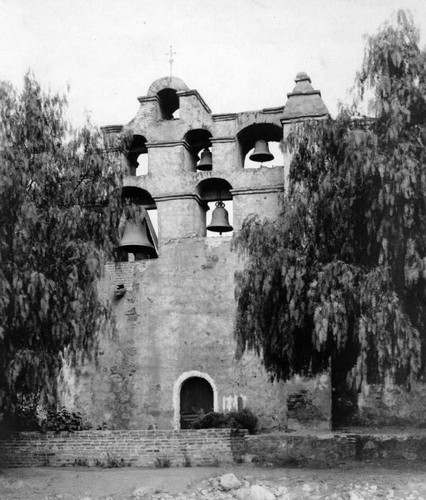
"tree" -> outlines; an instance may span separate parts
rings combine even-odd
[[[337,119],[304,124],[295,129],[287,144],[295,153],[291,167],[288,191],[285,195],[281,214],[276,221],[248,217],[234,241],[234,247],[246,257],[244,270],[236,275],[237,320],[236,335],[240,354],[247,348],[260,354],[271,377],[286,380],[294,374],[314,374],[328,367],[331,359],[334,387],[348,385],[358,391],[364,382],[383,382],[389,379],[406,384],[425,373],[426,351],[426,178],[425,161],[426,129],[426,53],[418,48],[419,35],[409,15],[399,11],[394,22],[385,24],[377,34],[368,38],[362,67],[357,76],[355,89],[358,105],[369,91],[373,96],[373,117],[363,117],[355,105],[350,109],[342,109]]]
[[[74,132],[64,118],[66,99],[58,94],[44,93],[33,77],[27,74],[21,94],[4,81],[0,86],[0,367],[0,417],[13,412],[20,398],[35,394],[46,404],[54,404],[57,398],[58,378],[65,359],[74,367],[86,356],[93,356],[97,332],[108,316],[108,308],[98,295],[97,284],[102,272],[101,262],[112,254],[116,241],[120,210],[120,192],[121,174],[113,159],[105,154],[100,135],[90,124]]]

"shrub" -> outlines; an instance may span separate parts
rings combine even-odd
[[[229,422],[226,414],[215,412],[211,412],[207,413],[201,412],[198,415],[196,420],[191,424],[191,428],[195,429],[218,428],[229,428]]]
[[[247,429],[251,434],[254,433],[258,420],[251,410],[247,409],[225,413],[212,412],[206,413],[200,412],[196,420],[192,423],[191,428],[195,429],[218,428],[226,428]]]
[[[251,410],[247,409],[243,409],[241,410],[228,413],[228,418],[231,424],[230,427],[238,429],[247,429],[251,435],[253,434],[257,425],[258,419]]]
[[[97,430],[114,430],[114,425],[103,421],[102,423],[97,426]]]
[[[87,458],[78,458],[74,460],[74,464],[72,465],[77,466],[88,467],[88,462]]]
[[[169,468],[171,464],[171,460],[167,457],[157,457],[156,459],[155,466],[158,468]]]
[[[184,456],[183,466],[186,467],[191,467],[192,465],[191,460],[188,454],[185,451]]]
[[[105,467],[108,468],[116,468],[129,467],[131,463],[126,463],[123,458],[119,458],[111,456],[107,453],[107,461]]]
[[[64,406],[60,411],[48,411],[47,416],[42,423],[42,427],[43,431],[52,431],[56,432],[67,431],[71,432],[85,430],[92,428],[90,423],[84,423],[82,415],[78,412],[72,412],[68,411]]]
[[[106,460],[104,461],[99,459],[95,459],[94,461],[94,465],[95,467],[106,468],[117,468],[130,467],[132,463],[128,462],[125,462],[123,458],[120,458],[112,456],[108,453],[106,455]]]

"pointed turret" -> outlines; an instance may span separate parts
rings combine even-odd
[[[282,122],[286,122],[297,121],[306,118],[324,118],[329,115],[328,110],[323,101],[319,90],[315,90],[312,86],[310,77],[304,72],[297,73],[295,80],[296,84],[292,92],[287,94],[288,100],[285,106],[283,116]]]

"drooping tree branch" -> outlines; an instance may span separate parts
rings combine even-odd
[[[418,47],[418,32],[407,14],[399,12],[395,21],[384,26],[377,35],[368,38],[363,66],[356,79],[359,100],[370,88],[374,96],[374,117],[365,117],[355,108],[343,109],[337,119],[323,122],[307,122],[296,127],[286,144],[294,153],[290,174],[290,185],[277,221],[261,220],[257,217],[248,218],[234,240],[234,248],[245,256],[245,267],[236,277],[237,319],[235,332],[240,354],[246,349],[255,350],[261,357],[271,376],[286,380],[294,374],[313,374],[325,368],[330,360],[339,364],[343,380],[346,376],[358,388],[366,381],[383,381],[389,377],[399,382],[408,382],[413,378],[424,375],[426,358],[426,218],[425,199],[426,95],[426,55]]]

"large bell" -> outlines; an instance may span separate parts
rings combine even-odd
[[[225,209],[225,205],[222,201],[216,202],[216,208],[213,210],[211,222],[207,228],[207,230],[215,232],[219,232],[219,233],[232,231],[233,227],[229,223],[227,210]]]
[[[131,220],[127,220],[124,229],[123,234],[118,249],[135,255],[136,260],[152,258],[158,257],[157,253],[153,244],[148,240],[147,229],[145,220],[143,220],[141,224]]]
[[[266,140],[257,140],[255,144],[254,152],[250,155],[249,159],[256,162],[266,162],[271,160],[275,158],[274,157],[270,152],[268,146],[268,144]]]
[[[206,171],[208,170],[212,170],[212,154],[208,148],[206,148],[202,151],[201,155],[201,159],[197,166],[197,169]]]

